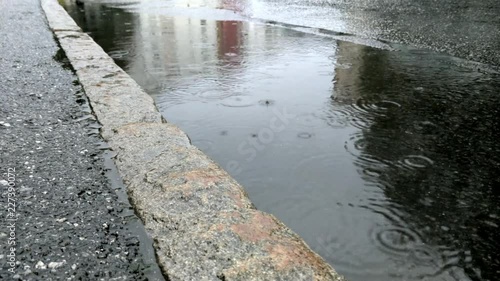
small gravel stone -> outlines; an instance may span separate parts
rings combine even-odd
[[[45,269],[47,268],[45,264],[41,261],[39,261],[35,266],[36,269]]]
[[[48,265],[49,268],[54,269],[62,266],[67,262],[64,260],[60,262],[50,262]]]

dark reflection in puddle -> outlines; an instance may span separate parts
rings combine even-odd
[[[247,190],[257,207],[274,214],[302,236],[310,246],[350,280],[496,280],[500,270],[499,241],[494,238],[500,224],[499,200],[500,148],[499,138],[500,77],[493,73],[483,73],[459,66],[457,59],[424,51],[400,48],[399,52],[381,50],[279,27],[250,22],[240,15],[237,1],[181,2],[159,1],[101,4],[90,2],[78,8],[69,1],[66,7],[75,20],[153,97],[164,116],[187,132],[193,142],[229,171]]]

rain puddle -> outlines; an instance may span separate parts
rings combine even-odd
[[[258,208],[275,215],[305,239],[307,243],[338,271],[352,281],[429,280],[496,280],[500,270],[499,241],[494,238],[500,224],[499,193],[494,187],[499,186],[500,150],[499,134],[500,78],[498,74],[462,66],[464,62],[456,58],[402,46],[393,51],[337,40],[333,36],[252,20],[238,1],[124,1],[88,2],[82,7],[66,0],[66,8],[81,27],[93,37],[155,100],[164,117],[184,130],[195,144],[223,167],[243,185]]]

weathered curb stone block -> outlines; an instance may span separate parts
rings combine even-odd
[[[164,122],[152,99],[86,34],[81,30],[55,0],[41,0],[49,23],[71,63],[91,103],[94,113],[102,125],[102,135],[116,153],[115,163],[124,182],[131,202],[152,238],[160,267],[169,280],[313,280],[344,280],[320,257],[309,248],[303,240],[273,216],[256,210],[241,186],[213,161],[191,144],[187,135],[174,125]]]
[[[121,126],[110,139],[110,144],[117,154],[115,161],[126,184],[133,204],[155,241],[155,246],[162,270],[173,280],[343,280],[318,255],[312,252],[302,240],[274,217],[255,209],[240,185],[215,163],[191,144],[185,134],[175,126],[167,123],[138,123]]]

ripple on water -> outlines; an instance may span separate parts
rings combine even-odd
[[[204,89],[196,93],[195,96],[202,99],[203,100],[219,100],[227,98],[232,96],[235,94],[231,91],[225,90],[226,89],[217,88],[214,88],[210,89]]]
[[[375,118],[385,116],[388,111],[400,108],[402,106],[398,103],[393,101],[386,100],[372,101],[365,99],[361,98],[354,103],[348,106],[341,110],[344,115],[349,116],[350,124],[355,127],[361,129],[368,129],[375,120]]]
[[[371,232],[370,235],[372,242],[377,248],[384,252],[388,253],[392,255],[406,255],[411,254],[417,244],[422,244],[422,240],[418,234],[410,229],[396,226],[386,226],[382,227],[374,227]]]
[[[398,103],[393,101],[387,100],[372,101],[365,99],[361,98],[357,100],[355,104],[352,104],[353,107],[359,111],[363,111],[363,112],[375,114],[382,115],[389,110],[394,109],[401,108],[401,105]]]
[[[342,109],[339,109],[337,112],[338,115],[343,116],[343,121],[341,122],[345,123],[344,127],[348,126],[352,126],[359,129],[369,129],[374,120],[372,116],[368,113],[361,110],[359,110],[355,107],[353,106],[349,106]]]
[[[457,260],[453,258],[453,254],[446,253],[447,248],[442,246],[426,244],[423,238],[419,233],[408,227],[403,220],[404,214],[396,206],[386,201],[377,200],[375,204],[367,208],[378,214],[382,214],[390,223],[376,224],[365,234],[369,244],[359,248],[355,240],[351,241],[348,236],[339,236],[335,231],[317,236],[315,250],[323,256],[329,262],[335,265],[336,269],[352,276],[364,276],[368,274],[375,279],[389,275],[395,278],[390,280],[426,280],[430,277],[448,273],[451,266],[457,265]]]
[[[415,123],[414,124],[414,128],[421,133],[426,134],[433,134],[437,132],[438,130],[438,126],[432,122],[428,121],[420,121]]]
[[[349,126],[350,122],[350,118],[349,113],[342,110],[336,109],[338,110],[332,109],[325,111],[322,117],[322,119],[326,121],[327,125],[333,128],[344,128]]]
[[[302,133],[298,133],[297,136],[298,138],[307,139],[311,138],[313,135],[313,134],[306,132],[300,132]]]
[[[379,110],[387,110],[399,108],[403,107],[398,103],[393,101],[387,100],[380,100],[382,101],[375,102],[373,105]]]
[[[436,271],[440,270],[444,265],[444,261],[443,257],[438,250],[435,249],[435,248],[425,244],[419,244],[414,247],[412,251],[410,256],[413,262],[413,263],[426,266],[431,266],[436,268]]]
[[[380,178],[383,172],[381,169],[379,169],[372,167],[367,167],[363,169],[362,168],[362,172],[366,177],[373,178]]]
[[[246,96],[234,96],[225,99],[220,103],[222,106],[229,107],[249,107],[255,105],[255,103],[250,97]]]
[[[434,164],[433,160],[429,158],[422,155],[407,155],[401,162],[401,163],[405,168],[414,169],[425,168],[430,166]]]
[[[373,253],[367,253],[362,257],[357,253],[355,252],[360,250],[356,249],[356,245],[349,241],[341,241],[332,236],[326,237],[318,237],[316,240],[317,245],[319,246],[315,251],[325,258],[327,262],[334,265],[336,270],[343,273],[344,275],[357,276],[366,276],[368,273],[372,278],[385,276],[386,267],[386,261],[381,259],[368,261],[366,257],[371,255]]]
[[[362,133],[355,133],[350,136],[349,140],[345,142],[345,149],[352,155],[357,157],[363,152],[366,147],[367,143]]]
[[[168,88],[161,91],[165,94],[158,95],[155,100],[155,101],[157,105],[160,109],[164,109],[169,107],[171,106],[184,104],[184,103],[188,102],[193,99],[192,95],[190,95],[188,91],[180,89],[170,89]]]
[[[387,266],[390,261],[384,253],[379,253],[378,249],[371,243],[371,239],[367,233],[352,233],[333,227],[332,231],[321,233],[316,237],[316,243],[312,243],[314,249],[326,259],[330,264],[334,264],[336,269],[351,276],[366,276],[367,273],[376,280],[383,280],[376,278],[387,275]],[[341,216],[339,223],[352,226],[359,223],[350,216],[342,215],[346,210],[340,210],[345,207],[340,206],[335,210],[336,216]],[[368,239],[365,243],[359,244],[360,239],[363,240]],[[355,238],[358,234],[363,237]]]
[[[344,147],[348,153],[355,157],[354,162],[357,166],[361,167],[363,170],[367,169],[366,174],[376,173],[379,174],[383,171],[381,170],[385,168],[389,165],[384,160],[377,157],[366,152],[367,142],[365,137],[363,133],[356,133],[351,135],[349,139],[344,143]]]
[[[128,55],[129,53],[128,51],[124,50],[116,50],[108,52],[108,54],[111,58],[116,59],[121,59]]]

